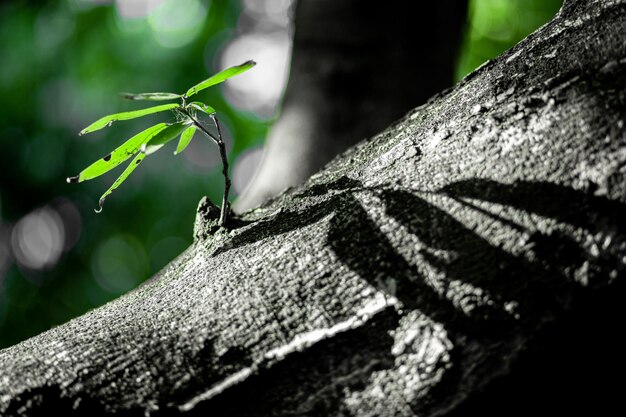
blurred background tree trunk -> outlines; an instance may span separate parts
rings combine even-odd
[[[289,80],[278,119],[273,126],[266,143],[262,162],[253,180],[234,207],[240,211],[255,207],[285,188],[299,184],[348,147],[378,132],[436,93],[452,85],[461,37],[465,28],[467,0],[445,0],[429,2],[401,1],[385,4],[377,0],[301,0],[296,3],[293,51]]]

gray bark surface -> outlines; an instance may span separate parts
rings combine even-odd
[[[378,135],[348,150],[299,188],[289,190],[265,206],[243,215],[237,228],[227,232],[210,230],[212,211],[200,204],[194,244],[150,281],[126,295],[77,319],[0,352],[0,415],[106,415],[208,415],[227,416],[290,415],[429,416],[452,415],[514,415],[521,410],[549,411],[550,405],[535,403],[547,389],[558,400],[559,387],[578,397],[564,396],[575,406],[586,396],[601,409],[602,400],[592,396],[594,386],[611,387],[606,376],[623,366],[623,343],[616,338],[623,302],[626,259],[626,136],[624,131],[626,100],[626,10],[624,1],[568,1],[555,19],[499,58],[487,63],[452,89],[433,98]]]

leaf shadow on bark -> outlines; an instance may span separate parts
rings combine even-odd
[[[592,285],[596,276],[606,281],[607,271],[619,270],[621,263],[617,252],[606,251],[599,257],[594,256],[568,233],[561,231],[546,233],[527,229],[517,221],[487,210],[473,202],[493,203],[583,229],[590,234],[606,232],[620,240],[624,233],[624,219],[617,214],[625,212],[625,204],[583,191],[547,182],[520,181],[510,184],[481,179],[471,179],[450,184],[435,193],[455,200],[459,203],[509,227],[517,232],[526,232],[525,256],[517,256],[489,242],[448,213],[425,199],[419,192],[386,188],[368,188],[345,176],[330,183],[316,185],[295,197],[310,198],[332,192],[333,196],[309,207],[303,212],[282,212],[273,218],[247,229],[221,250],[227,250],[304,227],[331,215],[326,241],[342,263],[367,282],[399,300],[406,309],[417,309],[432,319],[443,324],[451,340],[465,340],[466,336],[483,344],[496,345],[503,340],[513,342],[513,335],[523,329],[528,335],[548,317],[561,316],[580,287],[575,281],[575,274],[587,265],[586,274]],[[430,267],[446,278],[437,285],[402,256],[354,196],[354,192],[372,192],[383,202],[386,213],[422,244],[419,253]],[[456,367],[447,372],[439,386],[438,399],[455,395],[463,370]],[[451,353],[455,364],[463,361],[456,350]],[[419,413],[426,411],[422,405],[414,404],[414,412]],[[394,363],[389,349],[387,363]]]

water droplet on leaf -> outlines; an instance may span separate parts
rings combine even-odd
[[[99,202],[99,207],[96,209],[93,210],[98,214],[102,212],[103,208],[103,206],[105,199],[100,199]]]

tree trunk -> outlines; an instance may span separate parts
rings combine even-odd
[[[567,1],[555,19],[499,58],[484,65],[452,89],[436,97],[378,135],[350,149],[301,187],[286,192],[265,206],[244,215],[235,230],[212,232],[206,204],[200,204],[194,244],[154,278],[125,296],[68,323],[0,352],[0,415],[76,414],[257,416],[261,415],[396,416],[564,414],[589,407],[597,415],[616,402],[618,386],[609,375],[623,367],[623,343],[616,334],[623,304],[626,257],[626,137],[624,133],[626,94],[626,8],[623,0]]]
[[[235,210],[247,210],[258,206],[287,187],[301,184],[337,155],[356,143],[377,133],[416,106],[424,103],[434,94],[452,85],[454,67],[466,14],[467,0],[445,0],[429,1],[397,0],[391,5],[382,5],[379,0],[297,0],[294,21],[295,30],[289,80],[284,96],[279,117],[268,135],[261,164],[249,186],[235,203]]]

